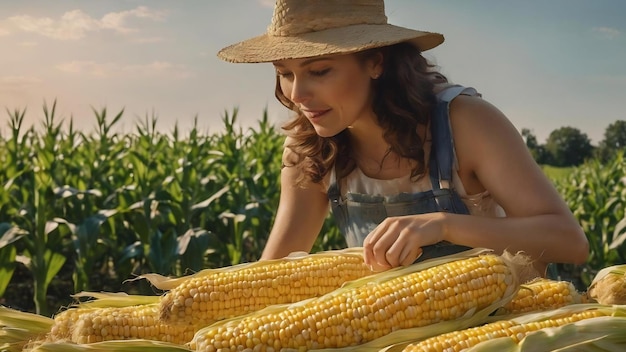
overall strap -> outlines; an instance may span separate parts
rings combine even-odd
[[[337,206],[342,204],[343,202],[340,189],[339,180],[337,180],[336,175],[335,166],[333,166],[330,172],[329,186],[327,190],[327,195],[331,203],[331,206]]]
[[[449,116],[449,104],[454,98],[463,93],[468,93],[474,95],[478,93],[472,88],[468,88],[460,86],[452,86],[437,94],[438,103],[433,112],[431,120],[432,146],[431,147],[429,173],[433,191],[440,212],[441,211],[460,213],[468,213],[467,207],[461,201],[457,194],[452,191],[452,177],[455,159],[454,142],[450,125]]]
[[[448,88],[440,92],[437,96],[438,103],[434,110],[431,121],[432,127],[432,137],[433,143],[431,147],[430,165],[430,173],[433,190],[445,189],[449,189],[452,181],[453,164],[455,159],[454,152],[454,143],[450,126],[449,115],[449,104],[454,98],[463,93],[468,93],[472,95],[478,94],[474,89],[456,85]]]

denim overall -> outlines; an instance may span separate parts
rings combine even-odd
[[[432,186],[432,190],[417,193],[402,193],[391,196],[382,196],[354,193],[349,192],[342,198],[339,183],[333,173],[328,190],[328,195],[336,222],[345,237],[348,247],[362,246],[365,238],[379,224],[388,217],[436,212],[447,212],[461,214],[469,214],[469,210],[463,202],[457,192],[451,188],[454,158],[454,152],[448,112],[449,104],[457,95],[464,93],[472,95],[477,95],[475,89],[458,86],[452,86],[444,90],[437,95],[438,102],[434,111],[431,124],[431,132],[433,141],[429,158],[429,175]],[[456,253],[470,248],[443,241],[436,244],[423,247],[423,252],[417,261],[433,258]]]

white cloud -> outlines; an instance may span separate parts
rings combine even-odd
[[[154,20],[162,20],[166,14],[162,11],[153,11],[143,5],[132,10],[109,13],[103,16],[100,22],[102,28],[109,29],[122,33],[127,33],[135,31],[137,29],[126,27],[125,25],[126,21],[129,17],[144,18]]]
[[[135,76],[152,76],[163,75],[175,78],[184,78],[188,77],[192,74],[186,66],[163,61],[156,61],[145,64],[123,65],[115,63],[99,63],[92,61],[71,61],[56,66],[57,69],[70,73],[91,75],[98,78],[108,78],[118,76],[128,77]]]
[[[14,16],[9,18],[9,21],[15,25],[19,29],[26,32],[34,32],[51,38],[63,40],[75,40],[84,37],[86,32],[99,29],[98,21],[92,18],[80,10],[74,10],[69,12],[64,13],[60,19],[56,21],[48,17],[38,18],[27,15]]]
[[[144,6],[140,6],[132,10],[117,12],[111,12],[106,14],[100,19],[95,18],[80,10],[73,10],[65,13],[57,20],[47,17],[35,17],[27,15],[22,15],[9,17],[8,20],[13,26],[22,31],[35,33],[58,40],[77,40],[86,36],[88,32],[93,32],[101,30],[111,30],[115,32],[124,34],[136,31],[136,29],[128,26],[127,23],[129,18],[138,18],[156,20],[162,20],[165,16],[165,12],[156,10],[152,10]]]
[[[11,33],[7,30],[3,28],[0,28],[0,36],[5,36],[10,34]]]
[[[17,45],[24,47],[34,47],[38,45],[38,43],[33,41],[24,41],[26,42],[21,42]]]
[[[621,35],[621,32],[617,29],[609,27],[595,27],[591,30],[609,39],[614,39]]]

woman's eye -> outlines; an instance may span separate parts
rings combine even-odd
[[[277,72],[279,71],[276,72],[279,77],[284,78],[288,78],[292,76],[293,74],[290,72]]]
[[[311,75],[316,76],[322,76],[328,73],[332,69],[328,68],[323,70],[317,71],[315,71],[311,70],[310,73]]]

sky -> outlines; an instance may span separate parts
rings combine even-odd
[[[271,21],[273,0],[0,0],[0,133],[7,133],[9,112],[26,109],[25,124],[40,126],[43,119],[43,105],[57,102],[57,118],[72,119],[75,128],[88,132],[95,130],[96,121],[93,111],[105,108],[111,117],[124,109],[117,131],[131,132],[147,117],[157,116],[157,129],[167,134],[177,125],[181,131],[189,131],[197,117],[198,127],[210,133],[222,131],[222,116],[239,108],[238,123],[245,127],[253,127],[267,108],[269,119],[279,125],[289,117],[288,111],[275,100],[273,93],[275,74],[271,64],[234,64],[221,61],[215,54],[223,47],[263,33]],[[626,117],[626,0],[386,0],[385,7],[389,23],[415,29],[444,33],[445,44],[424,53],[452,82],[476,88],[484,98],[504,112],[518,130],[528,128],[542,144],[552,131],[565,126],[577,128],[597,144],[610,124]]]

